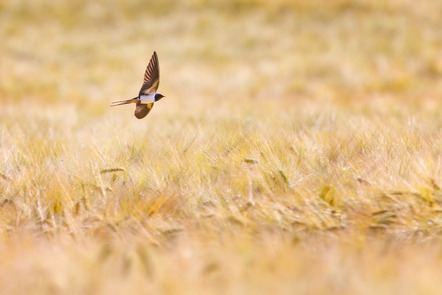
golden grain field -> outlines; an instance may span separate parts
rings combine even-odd
[[[140,0],[0,1],[0,294],[440,294],[442,276],[442,1],[300,0],[171,0],[146,2]],[[133,117],[134,105],[109,108],[110,102],[137,96],[146,66],[154,49],[158,52],[161,70],[160,93],[166,95],[143,121]]]

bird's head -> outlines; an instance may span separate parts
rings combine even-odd
[[[155,101],[158,101],[164,97],[165,97],[165,96],[159,93],[156,93],[155,96]]]

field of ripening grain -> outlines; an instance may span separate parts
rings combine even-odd
[[[442,2],[437,0],[419,1],[323,0],[210,0],[148,1],[134,0],[16,1],[0,0],[0,294],[440,294],[442,273]],[[154,49],[158,53],[161,72],[160,93],[166,95],[144,120],[133,117],[134,105],[109,108],[110,102],[135,97],[141,87],[144,71]]]

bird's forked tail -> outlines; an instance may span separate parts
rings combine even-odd
[[[127,104],[133,103],[137,103],[139,101],[139,97],[136,97],[131,99],[125,100],[112,102],[111,107],[116,106]]]

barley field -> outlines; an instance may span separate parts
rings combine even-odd
[[[128,0],[18,1],[0,0],[0,253],[0,294],[440,294],[442,276],[442,1],[424,1],[318,0],[228,0],[154,1]],[[133,117],[134,104],[110,108],[110,102],[135,97],[141,87],[144,71],[154,49],[158,53],[161,71],[160,93],[166,95],[144,120]]]

